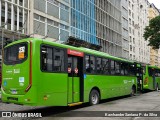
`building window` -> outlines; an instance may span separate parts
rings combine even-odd
[[[63,72],[64,70],[64,50],[57,48],[45,46],[42,46],[41,49],[41,69],[42,71],[51,72]]]
[[[110,73],[109,70],[109,60],[105,58],[103,58],[102,61],[102,68],[103,74],[109,74]]]
[[[102,73],[102,59],[101,58],[97,58],[96,60],[97,66],[97,73]]]
[[[86,72],[89,73],[95,73],[95,57],[93,56],[88,55],[85,57],[86,65]]]
[[[120,75],[121,71],[120,73],[120,62],[115,61],[115,73],[116,75]]]
[[[112,59],[111,61],[111,74],[114,75],[115,73],[115,63]]]

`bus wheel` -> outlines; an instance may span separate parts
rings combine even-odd
[[[159,87],[158,82],[156,86],[156,91],[159,91]]]
[[[95,105],[99,103],[99,92],[97,90],[93,89],[90,94],[89,99],[90,105]]]
[[[136,92],[136,87],[134,86],[132,86],[131,93],[131,94],[129,95],[134,96]]]

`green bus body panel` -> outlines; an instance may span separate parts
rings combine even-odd
[[[3,102],[12,103],[26,105],[34,106],[37,105],[37,100],[38,102],[37,95],[38,94],[37,87],[36,86],[32,86],[32,90],[31,88],[25,95],[16,95],[8,94],[4,91],[3,90],[2,88],[1,90],[2,98],[1,98]],[[19,101],[13,100],[10,99],[9,101],[8,97],[13,98],[19,99],[17,100]],[[26,101],[26,99],[30,99],[30,101]]]
[[[28,50],[28,55],[27,60],[24,60],[26,61],[22,63],[24,64],[7,65],[3,64],[3,78],[2,85],[4,85],[5,90],[6,88],[6,93],[8,94],[12,94],[12,90],[13,92],[16,88],[17,94],[17,95],[21,95],[25,94],[25,90],[29,84],[29,60],[30,60],[29,58],[30,54],[29,49]],[[30,48],[29,42],[28,44],[28,48],[29,48]]]
[[[68,103],[73,103],[80,102],[80,78],[78,77],[68,77]]]
[[[25,94],[25,90],[27,87],[29,83],[29,65],[28,58],[23,64],[9,65],[7,66],[3,65],[3,71],[6,73],[3,73],[3,80],[2,84],[4,85],[5,84],[6,93],[11,94],[12,90],[16,89],[17,90],[17,94],[21,95]]]
[[[65,73],[54,73],[42,72],[40,68],[40,47],[42,44],[46,44],[55,46],[68,49],[68,48],[90,54],[92,54],[122,61],[129,62],[129,61],[119,58],[111,56],[102,52],[100,52],[83,48],[78,48],[66,45],[56,43],[52,42],[44,41],[37,39],[33,38],[29,38],[29,39],[20,40],[12,43],[7,46],[7,47],[15,44],[28,41],[32,41],[32,85],[28,92],[24,92],[29,83],[29,69],[30,53],[29,44],[28,47],[28,59],[24,62],[21,64],[17,64],[13,66],[3,64],[2,79],[2,101],[5,102],[9,102],[19,104],[38,106],[66,106],[70,103],[75,102],[79,102],[80,100],[80,78],[76,77],[73,77],[73,82],[71,77],[68,77],[67,69]],[[137,80],[136,76],[124,76],[92,75],[88,75],[88,73],[84,79],[84,100],[81,102],[89,102],[89,95],[91,90],[95,87],[99,88],[101,97],[101,99],[103,99],[120,96],[130,94],[132,86],[137,84]],[[21,72],[20,74],[16,74],[6,73],[7,70],[13,69],[17,69],[19,68]],[[19,86],[19,82],[18,78],[24,76],[25,79],[24,86]],[[19,90],[18,94],[11,94],[9,90],[10,88],[18,89],[20,89]],[[13,79],[9,81],[8,79],[7,84],[9,86],[4,86],[4,82],[6,77],[12,77]],[[13,98],[19,99],[17,100],[19,101],[14,100]],[[8,99],[8,98],[12,98],[13,99]],[[3,89],[4,87],[5,91]]]
[[[72,77],[68,77],[68,103],[73,103],[72,98],[73,100],[73,81]]]
[[[146,65],[145,70],[146,71],[144,75],[143,73],[143,82],[145,81],[145,78],[148,78],[148,83],[146,85],[143,83],[143,89],[146,90],[155,90],[153,81],[153,77],[148,75],[150,74],[149,73],[148,68],[151,67],[149,68],[159,69],[160,70],[160,68],[159,68],[156,66]],[[158,83],[160,89],[160,77],[155,77],[155,85]]]
[[[74,77],[73,82],[73,87],[74,85],[73,92],[73,103],[80,102],[80,78],[78,77]]]
[[[86,79],[84,79],[84,85],[85,90],[84,88],[85,93],[84,91],[85,96],[84,94],[85,100],[83,101],[88,102],[90,92],[93,87],[98,87],[100,89],[101,99],[103,99],[115,97],[120,96],[127,95],[131,93],[131,89],[134,83],[136,86],[137,79],[136,77],[128,76],[108,76],[92,75],[86,75]]]

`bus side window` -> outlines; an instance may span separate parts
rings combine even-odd
[[[100,73],[102,73],[102,59],[101,58],[97,58],[96,61],[97,65],[96,69],[97,67],[97,71],[98,75]]]
[[[129,75],[128,64],[126,63],[124,63],[124,71],[125,75]]]
[[[111,74],[114,75],[115,73],[115,63],[112,59],[111,61]]]
[[[88,55],[85,56],[85,60],[86,66],[85,64],[86,72],[89,73],[90,73],[90,59]]]
[[[142,69],[144,71],[142,71],[145,76],[146,72],[146,66],[143,66]]]
[[[51,47],[46,46],[42,46],[41,49],[41,70],[43,71],[56,72],[60,72],[64,71],[64,50],[62,49]]]
[[[44,71],[52,71],[52,52],[53,52],[52,48],[46,47],[42,47],[41,50],[41,69]]]
[[[45,71],[46,70],[47,70],[46,60],[47,54],[47,52],[46,47],[41,47],[41,69]]]
[[[104,58],[102,60],[102,68],[103,74],[107,74],[108,76],[109,72],[109,60]]]
[[[119,71],[121,71],[120,74],[123,75],[124,75],[124,72],[125,68],[124,63],[121,62],[120,65],[121,70]]]
[[[90,56],[90,65],[91,73],[95,73],[95,57],[94,56]]]
[[[149,67],[148,66],[148,70],[149,76],[153,76],[154,73],[154,69]]]
[[[89,73],[95,73],[95,57],[93,56],[86,55],[85,59],[86,65],[86,72]]]
[[[120,62],[115,61],[115,73],[116,75],[120,75]]]
[[[53,70],[57,72],[64,71],[64,50],[56,48],[54,50],[54,63]]]
[[[128,68],[129,74],[130,75],[136,75],[136,69],[134,64],[129,64],[129,70]]]

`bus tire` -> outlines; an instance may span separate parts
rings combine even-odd
[[[156,86],[156,91],[159,91],[159,87],[158,82]]]
[[[134,86],[132,86],[131,92],[130,96],[135,96],[136,92],[136,87]]]
[[[95,105],[99,103],[99,101],[100,97],[98,96],[100,96],[98,91],[94,89],[90,92],[89,99],[90,106],[91,105]]]

